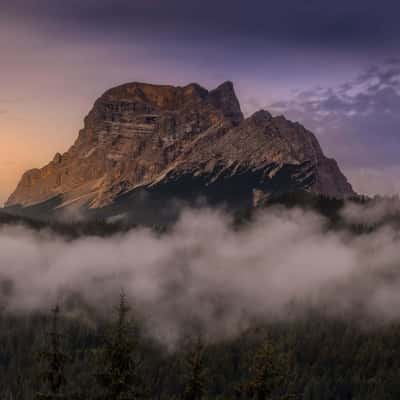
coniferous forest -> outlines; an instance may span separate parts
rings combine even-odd
[[[328,317],[317,309],[310,309],[300,317],[271,321],[257,321],[231,337],[216,339],[201,330],[190,330],[179,342],[172,345],[150,337],[144,327],[135,305],[122,289],[112,303],[101,305],[102,312],[80,303],[50,304],[40,312],[9,312],[4,305],[0,312],[0,400],[88,399],[120,400],[137,399],[182,399],[186,400],[215,399],[234,399],[373,400],[398,399],[400,395],[400,321],[393,320],[390,324],[371,324],[368,320]],[[340,216],[341,202],[320,197],[312,199],[290,195],[278,200],[286,207],[299,206],[311,208],[327,217],[330,222],[330,229],[346,229],[357,235],[367,234],[377,228],[370,225],[345,225]],[[89,224],[55,225],[50,229],[72,238],[88,234],[103,236],[113,235],[117,230],[133,228],[110,225],[99,220]],[[42,223],[4,215],[2,224],[22,224],[36,230],[43,229]],[[239,226],[252,218],[251,213],[244,212],[236,216],[236,222]],[[153,227],[162,235],[168,235],[168,227]],[[8,287],[5,281],[0,289],[6,295]]]
[[[209,342],[200,336],[189,337],[177,348],[169,349],[141,334],[139,326],[128,309],[127,299],[122,299],[109,323],[100,323],[96,326],[64,317],[61,309],[55,307],[46,314],[12,316],[2,315],[0,341],[0,377],[1,399],[12,400],[25,399],[265,399],[398,399],[400,394],[400,323],[377,329],[362,328],[350,322],[328,320],[312,313],[305,319],[288,323],[255,326],[234,338],[220,342]]]

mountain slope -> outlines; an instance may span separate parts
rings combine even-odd
[[[212,201],[255,204],[266,196],[300,189],[339,198],[351,196],[354,192],[334,160],[325,157],[315,136],[299,124],[291,122],[281,116],[273,117],[266,111],[260,111],[245,120],[231,82],[226,82],[210,92],[195,83],[183,87],[163,86],[140,83],[130,83],[108,90],[94,104],[74,145],[64,154],[57,154],[45,168],[27,171],[6,203],[8,207],[38,208],[43,207],[47,210],[76,206],[91,210],[113,209],[122,203],[126,209],[145,207],[154,200],[157,206],[173,199],[193,199],[203,196]]]

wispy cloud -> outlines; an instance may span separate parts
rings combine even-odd
[[[335,88],[325,88],[319,87],[298,93],[295,98],[288,101],[282,101],[274,103],[270,107],[277,111],[285,111],[302,113],[306,113],[317,120],[321,120],[320,116],[360,116],[372,115],[376,113],[388,114],[398,112],[400,105],[400,59],[390,59],[382,65],[373,67],[361,74],[356,78],[342,84]]]
[[[275,102],[268,107],[276,113],[284,113],[295,119],[300,121],[317,133],[325,148],[328,148],[348,169],[364,169],[380,171],[400,166],[398,155],[400,150],[400,58],[392,58],[380,65],[369,68],[354,79],[348,81],[336,87],[328,88],[317,87],[306,91],[297,92],[291,100]]]

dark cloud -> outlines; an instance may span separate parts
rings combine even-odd
[[[276,102],[270,106],[275,112],[283,112],[291,117],[304,123],[311,129],[315,130],[324,144],[344,163],[352,167],[363,167],[386,168],[400,165],[400,161],[398,155],[400,151],[400,59],[392,59],[380,65],[372,67],[354,79],[335,88],[324,89],[320,88],[297,93],[293,100]]]
[[[374,0],[335,0],[282,0],[278,1],[266,0],[252,0],[245,2],[238,0],[201,1],[175,0],[164,1],[158,0],[87,0],[83,2],[76,0],[63,1],[45,0],[15,0],[11,2],[3,2],[0,6],[0,15],[6,18],[19,18],[30,19],[39,26],[48,26],[69,32],[92,33],[99,35],[114,35],[131,39],[130,35],[141,31],[153,35],[157,33],[166,33],[189,40],[196,37],[209,37],[220,38],[228,42],[235,37],[244,40],[248,39],[257,42],[275,42],[286,43],[293,46],[305,46],[342,48],[363,47],[377,47],[397,45],[400,34],[398,19],[400,11],[400,2],[392,0],[385,0],[384,5]]]

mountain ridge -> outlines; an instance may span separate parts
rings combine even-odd
[[[93,107],[84,120],[84,127],[80,131],[77,139],[67,152],[56,154],[51,162],[42,168],[27,171],[6,203],[6,207],[32,207],[59,199],[50,209],[78,206],[88,209],[101,209],[112,206],[122,198],[139,190],[147,198],[155,193],[168,192],[168,196],[183,199],[194,196],[219,197],[222,202],[239,202],[243,200],[255,204],[271,195],[298,190],[305,190],[332,197],[345,198],[356,194],[334,160],[325,156],[315,136],[298,123],[289,121],[283,116],[273,117],[268,111],[260,110],[246,119],[243,115],[231,81],[227,81],[210,91],[195,83],[184,86],[158,85],[136,82],[120,85],[108,90],[96,100]],[[225,197],[220,190],[229,192]]]

